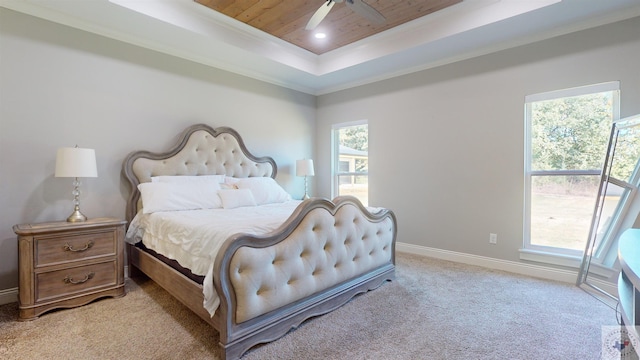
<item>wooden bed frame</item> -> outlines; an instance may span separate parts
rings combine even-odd
[[[340,197],[331,201],[319,198],[313,198],[302,202],[287,221],[275,231],[264,236],[234,235],[226,241],[215,259],[214,268],[214,287],[220,299],[220,304],[213,318],[203,306],[203,287],[142,249],[127,244],[127,260],[130,277],[144,273],[211,325],[219,332],[222,359],[237,359],[253,346],[278,339],[310,317],[321,315],[340,307],[356,295],[377,288],[386,281],[395,279],[395,246],[397,227],[395,215],[388,209],[372,214],[354,197]],[[141,207],[140,194],[136,185],[149,181],[151,176],[170,175],[203,175],[224,174],[235,177],[267,176],[275,178],[277,171],[276,162],[270,157],[256,157],[249,153],[238,133],[230,128],[214,128],[200,124],[189,127],[180,135],[178,144],[168,152],[156,153],[137,151],[129,154],[123,163],[123,175],[131,186],[126,212],[127,221],[131,221]],[[271,278],[269,286],[256,284],[256,276],[263,276],[269,266],[277,266],[278,262],[286,263],[290,278]],[[296,262],[291,255],[293,249],[298,249],[296,255],[305,260]],[[297,266],[298,262],[317,266]]]

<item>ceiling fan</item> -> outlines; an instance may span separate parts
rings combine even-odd
[[[319,9],[315,12],[306,25],[305,30],[314,30],[327,15],[335,3],[339,3],[346,2],[347,6],[353,11],[369,20],[372,23],[378,25],[383,24],[387,19],[375,9],[362,0],[327,0],[325,4],[321,5]]]

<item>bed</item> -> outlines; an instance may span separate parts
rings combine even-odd
[[[222,359],[237,359],[253,346],[278,339],[307,319],[327,313],[343,305],[356,295],[372,290],[395,278],[395,247],[397,224],[393,211],[382,208],[366,208],[354,197],[339,197],[335,199],[312,198],[302,201],[283,199],[281,190],[272,202],[264,200],[264,195],[253,184],[274,188],[277,166],[272,157],[258,157],[251,155],[237,131],[227,127],[213,128],[205,124],[189,126],[178,136],[179,142],[167,152],[136,151],[129,154],[123,164],[123,175],[130,187],[126,211],[129,228],[127,232],[127,260],[129,276],[147,275],[218,331]],[[189,269],[182,262],[191,260],[186,254],[176,255],[170,246],[167,255],[152,242],[145,244],[145,238],[175,238],[155,230],[169,228],[169,223],[153,227],[151,223],[186,218],[187,222],[178,232],[188,238],[208,238],[210,229],[227,227],[186,217],[192,213],[198,218],[217,219],[228,213],[240,225],[255,222],[243,218],[245,210],[257,211],[264,215],[281,214],[279,220],[272,219],[268,227],[249,230],[241,225],[237,231],[228,228],[213,253],[194,247],[202,259],[198,270]],[[217,177],[217,201],[224,201],[223,194],[247,194],[247,185],[255,200],[246,204],[235,199],[201,209],[164,208],[156,203],[157,193],[170,197],[180,195],[182,190],[190,192],[201,185],[152,185],[163,178],[174,180],[208,180]],[[196,235],[195,223],[210,227],[206,232]],[[195,201],[210,197],[199,194]]]

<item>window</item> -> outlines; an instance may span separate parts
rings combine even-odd
[[[525,158],[525,211],[524,248],[551,253],[580,256],[584,251],[588,237],[599,185],[600,178],[612,124],[618,118],[619,100],[619,82],[606,83],[528,96],[525,100],[526,141]]]
[[[340,124],[334,125],[332,129],[332,168],[333,180],[332,193],[333,197],[345,195],[351,195],[357,198],[366,206],[368,206],[368,124],[365,122],[354,122],[356,123]]]
[[[637,211],[629,213],[630,208],[637,192],[640,181],[640,114],[616,122],[611,135],[610,146],[605,163],[594,219],[594,223],[590,235],[590,247],[587,253],[596,263],[603,263],[608,257],[611,264],[611,257],[617,258],[617,247],[611,248],[613,240],[624,228],[623,224],[629,214],[634,221],[637,217]]]

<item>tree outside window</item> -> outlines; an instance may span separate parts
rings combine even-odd
[[[586,87],[581,94],[560,96],[527,102],[526,109],[528,136],[526,170],[525,247],[553,252],[578,254],[584,251],[588,236],[595,203],[598,191],[599,182],[612,124],[616,115],[618,96],[618,91],[611,90],[592,92]],[[617,199],[613,193],[608,201],[617,203]]]
[[[366,207],[368,204],[368,124],[364,123],[353,124],[335,125],[333,129],[333,135],[334,181],[334,196],[351,195],[357,197]]]

